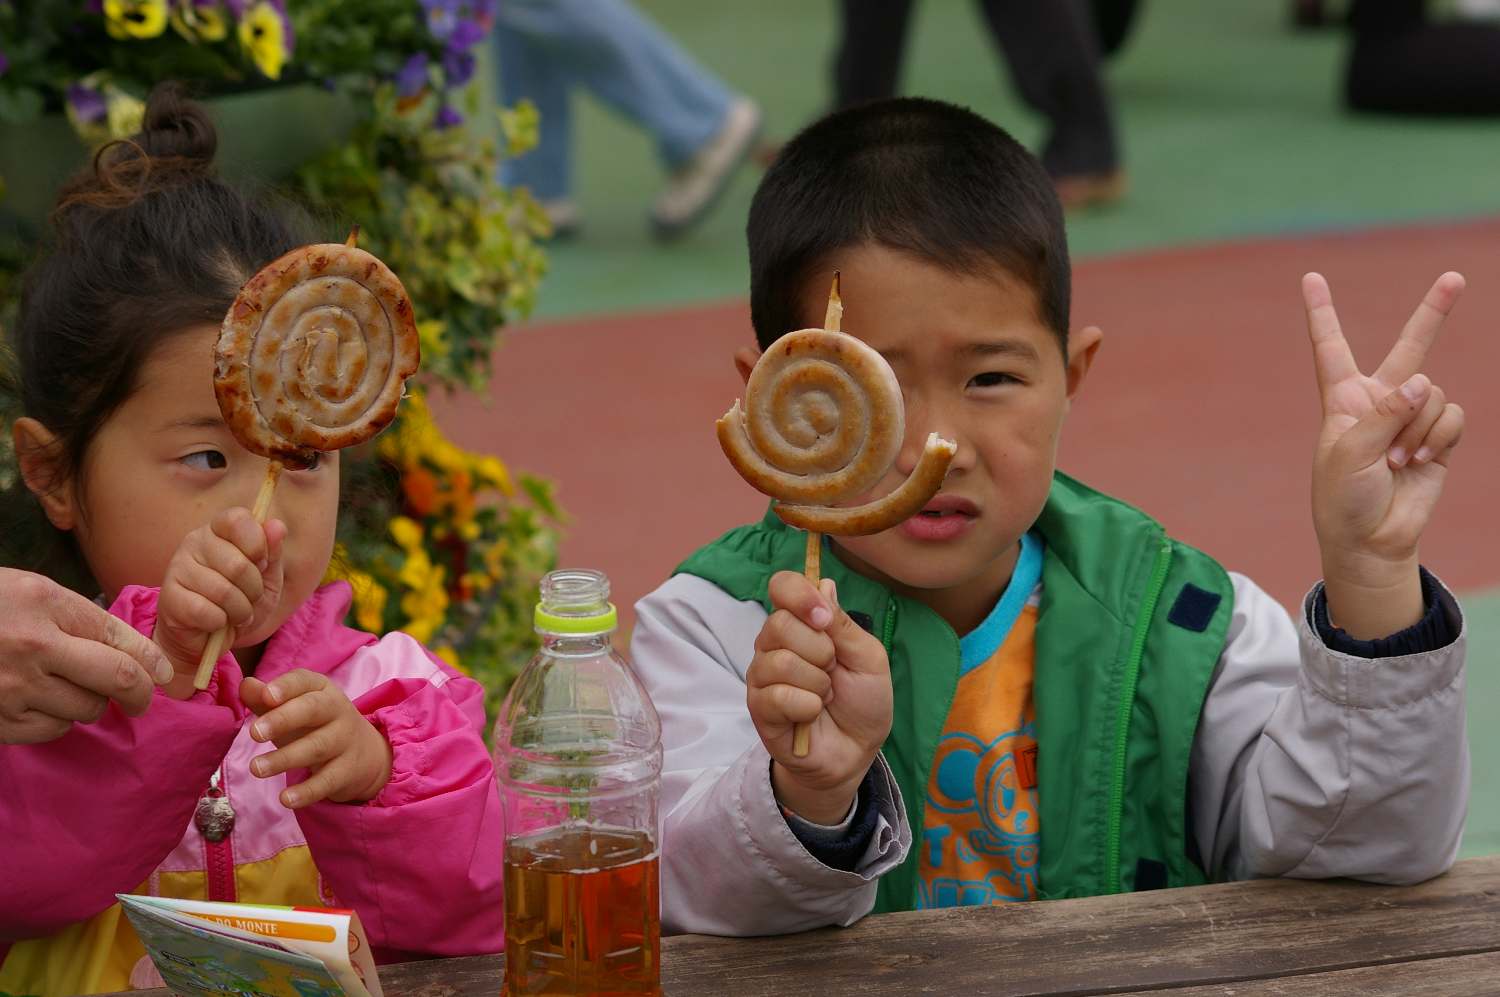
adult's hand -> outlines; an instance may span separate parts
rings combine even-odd
[[[0,568],[0,744],[25,744],[53,740],[66,734],[74,723],[98,721],[112,699],[129,715],[141,715],[150,704],[154,684],[170,681],[174,669],[153,642],[85,598],[33,573]]]

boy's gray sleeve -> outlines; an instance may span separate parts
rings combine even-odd
[[[895,780],[883,758],[877,758],[873,780],[878,824],[867,851],[851,873],[820,864],[794,836],[775,801],[770,782],[770,759],[747,712],[745,676],[765,613],[758,603],[738,601],[704,579],[679,574],[636,604],[637,620],[631,643],[631,663],[650,694],[662,721],[664,756],[662,787],[663,836],[661,862],[664,931],[729,935],[777,934],[857,921],[873,908],[878,877],[902,862],[911,846],[911,832]]]
[[[1328,649],[1309,622],[1308,609],[1319,588],[1307,595],[1297,621],[1247,578],[1231,574],[1235,600],[1228,638],[1205,703],[1193,748],[1189,778],[1192,832],[1205,868],[1215,879],[1278,876],[1301,878],[1349,877],[1388,884],[1414,884],[1446,871],[1456,857],[1467,808],[1470,760],[1465,730],[1464,669],[1467,634],[1458,601],[1439,583],[1433,588],[1458,637],[1448,646],[1426,653],[1366,660]]]

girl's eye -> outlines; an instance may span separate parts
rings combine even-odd
[[[181,463],[194,469],[207,471],[227,468],[227,460],[221,452],[214,450],[205,450],[190,454],[180,459]]]
[[[1016,377],[1006,373],[993,371],[979,374],[970,379],[970,386],[981,388],[993,387],[1011,383],[1020,383]]]

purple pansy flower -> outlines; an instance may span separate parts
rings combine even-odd
[[[426,11],[427,29],[437,40],[446,42],[453,32],[458,22],[458,3],[454,0],[420,0],[422,6]]]
[[[462,51],[472,47],[482,40],[485,34],[485,30],[480,24],[473,20],[461,17],[457,19],[449,36],[446,43],[450,50]]]
[[[106,102],[103,93],[79,83],[74,83],[66,90],[66,98],[76,120],[82,124],[93,124],[104,119],[107,112]]]
[[[395,82],[399,97],[410,98],[421,92],[427,84],[429,59],[425,53],[418,53],[408,58],[396,75]]]
[[[450,50],[444,53],[442,63],[447,86],[454,87],[464,86],[472,77],[475,69],[475,57],[469,53]]]
[[[435,126],[440,129],[445,129],[459,125],[463,123],[463,116],[445,103],[438,111],[435,118]]]

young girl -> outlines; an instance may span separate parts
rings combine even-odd
[[[212,354],[218,323],[244,280],[299,242],[270,211],[241,197],[212,174],[215,135],[205,113],[166,91],[150,101],[142,135],[108,149],[63,191],[54,217],[55,241],[30,274],[14,336],[25,414],[13,428],[22,475],[53,527],[67,538],[113,613],[155,640],[178,671],[141,717],[129,717],[116,706],[51,743],[1,747],[0,993],[92,993],[152,982],[150,961],[114,899],[117,892],[267,903],[350,906],[358,912],[378,956],[477,954],[503,946],[499,804],[482,735],[482,691],[401,632],[378,638],[341,625],[352,598],[346,583],[318,586],[331,557],[338,500],[338,455],[284,476],[264,528],[248,512],[266,463],[239,446],[220,418],[212,386]],[[232,651],[219,659],[209,689],[195,693],[192,676],[209,633],[226,625],[233,629]]]

